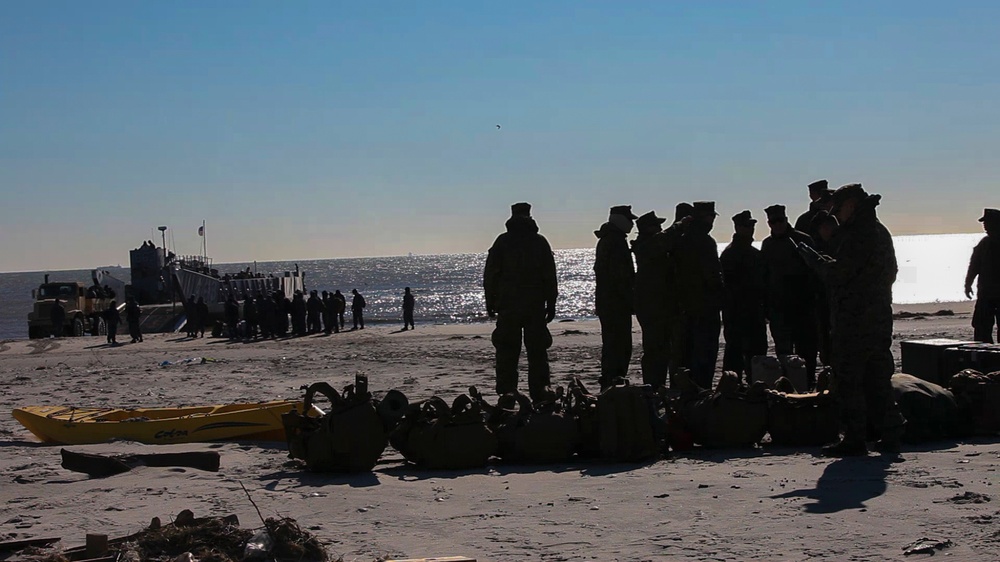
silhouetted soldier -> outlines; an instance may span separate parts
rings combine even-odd
[[[717,243],[710,234],[717,216],[714,201],[694,202],[691,222],[685,226],[683,235],[677,249],[678,284],[686,334],[689,346],[687,362],[691,378],[701,388],[711,388],[718,358],[721,327],[721,309],[724,296],[721,267]]]
[[[359,293],[357,289],[352,289],[353,298],[352,300],[353,328],[355,330],[360,329],[364,329],[364,321],[363,312],[366,305],[364,297]]]
[[[748,209],[732,217],[735,231],[732,240],[720,256],[725,292],[723,311],[723,333],[725,340],[725,349],[723,357],[723,369],[746,377],[746,382],[751,382],[751,361],[754,356],[766,355],[768,348],[765,313],[765,269],[761,252],[752,245],[756,222]]]
[[[817,290],[817,307],[818,341],[819,357],[823,364],[827,366],[831,365],[832,359],[832,340],[829,295],[829,291],[825,283],[819,283]],[[829,255],[833,253],[831,245],[833,237],[839,225],[835,216],[827,211],[821,211],[812,218],[812,231],[817,234],[813,239],[816,249],[820,254]]]
[[[290,302],[281,290],[277,290],[273,295],[274,304],[275,304],[274,326],[273,330],[276,337],[285,337],[288,333],[288,320],[289,316]]]
[[[761,250],[765,265],[768,290],[767,301],[767,311],[771,333],[777,355],[797,355],[805,361],[809,388],[814,388],[815,380],[818,330],[816,293],[818,281],[806,262],[797,250],[797,244],[804,244],[811,248],[816,246],[810,236],[794,229],[788,223],[785,207],[781,205],[773,205],[765,209],[771,234],[762,241]]]
[[[185,312],[187,319],[186,325],[187,329],[187,337],[193,338],[197,337],[198,323],[198,312],[194,294],[190,295],[184,306]]]
[[[195,306],[195,326],[196,330],[194,336],[203,338],[205,333],[205,329],[210,319],[210,315],[208,306],[203,297],[199,297]]]
[[[977,276],[976,302],[972,323],[975,341],[993,343],[993,331],[994,323],[998,325],[997,337],[1000,342],[1000,210],[989,208],[984,210],[983,216],[980,220],[987,235],[977,245],[973,251],[965,282],[965,293],[968,298],[972,299],[972,285]]]
[[[669,344],[669,365],[671,381],[671,387],[674,387],[673,376],[682,368],[686,368],[690,360],[690,340],[681,306],[682,297],[679,282],[679,266],[677,262],[677,247],[682,242],[678,238],[668,263],[666,285],[667,303],[670,316],[668,340]],[[675,208],[675,217],[673,226],[678,235],[682,235],[687,224],[691,223],[694,207],[689,203],[683,202],[677,204]]]
[[[304,296],[301,291],[296,290],[292,298],[290,311],[292,328],[292,334],[296,336],[301,336],[306,334],[307,328],[307,308]]]
[[[403,319],[404,323],[403,330],[407,330],[408,328],[415,328],[414,323],[414,314],[415,300],[410,288],[411,287],[405,287],[403,299]]]
[[[817,213],[824,210],[829,211],[831,202],[832,192],[828,187],[828,181],[824,179],[813,182],[808,186],[810,201],[809,209],[798,217],[794,224],[794,229],[810,235],[815,238],[815,233],[813,229],[812,222]]]
[[[335,311],[335,323],[339,323],[339,330],[335,328],[335,331],[343,330],[345,326],[346,298],[339,289],[334,292],[333,298],[336,300]]]
[[[238,331],[240,312],[239,304],[231,293],[225,304],[224,313],[226,323],[228,330],[229,339],[235,339],[239,336]]]
[[[670,326],[676,314],[671,311],[671,301],[675,296],[668,293],[667,283],[672,265],[670,256],[681,234],[680,224],[673,225],[664,231],[661,226],[666,219],[657,217],[653,210],[636,219],[638,234],[632,245],[636,267],[634,286],[634,311],[641,328],[643,354],[641,361],[643,383],[658,387],[666,384],[669,372],[671,351]]]
[[[892,288],[898,269],[891,235],[878,219],[875,210],[881,199],[880,195],[868,195],[859,183],[840,187],[834,194],[835,213],[840,225],[833,239],[834,259],[818,264],[829,290],[832,317],[834,388],[842,409],[843,437],[836,443],[823,448],[825,455],[839,457],[867,454],[866,438],[879,441],[875,448],[885,452],[897,452],[904,421],[894,401],[890,379],[894,371],[892,352]]]
[[[311,290],[309,298],[307,302],[307,313],[308,333],[315,334],[322,331],[321,318],[325,309],[321,300],[316,290]]]
[[[511,217],[506,222],[506,232],[498,236],[489,251],[484,270],[483,282],[487,312],[490,318],[496,318],[496,326],[491,339],[496,351],[496,391],[500,396],[518,390],[518,363],[521,350],[522,334],[527,357],[529,395],[533,401],[543,400],[549,392],[550,372],[547,351],[552,345],[552,337],[546,325],[554,319],[557,294],[557,282],[554,256],[548,241],[538,231],[538,226],[530,215],[531,205],[523,202],[511,205]]]
[[[131,343],[143,342],[140,323],[141,317],[141,309],[134,297],[129,297],[126,302],[125,311],[126,319],[129,325],[129,330],[131,338]]]
[[[258,334],[259,316],[259,311],[257,302],[252,295],[247,295],[243,304],[243,316],[246,326],[246,337],[256,339]]]
[[[595,309],[601,325],[602,343],[600,383],[602,390],[615,384],[618,379],[626,379],[632,350],[632,319],[634,299],[634,265],[627,238],[633,227],[636,217],[628,204],[610,208],[609,219],[594,233],[598,240],[594,267],[596,284]]]
[[[332,333],[336,326],[334,308],[334,302],[329,292],[324,290],[321,294],[322,295],[323,311],[322,317],[324,333],[328,335]]]
[[[113,299],[103,313],[107,330],[107,343],[113,345],[117,345],[116,334],[117,336],[117,330],[121,320],[120,314],[117,308],[117,302]]]
[[[57,298],[52,306],[50,310],[51,331],[52,337],[62,337],[64,334],[64,329],[66,313],[65,309],[62,305],[60,299]]]
[[[270,338],[274,337],[274,326],[276,322],[276,307],[272,295],[259,293],[256,300],[258,307],[260,333],[262,338]]]

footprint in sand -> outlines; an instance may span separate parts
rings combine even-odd
[[[27,346],[32,348],[31,355],[40,354],[60,348],[61,344],[51,340],[37,340],[39,341],[30,342]]]

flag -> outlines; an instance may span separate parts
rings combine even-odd
[[[204,236],[204,234],[205,228],[204,225],[198,227],[198,235],[200,236]]]

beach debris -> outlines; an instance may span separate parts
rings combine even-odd
[[[970,491],[965,492],[954,496],[945,500],[935,502],[938,503],[942,503],[946,502],[960,505],[977,504],[987,503],[991,501],[991,497],[987,495]]]
[[[934,539],[924,537],[907,545],[902,548],[904,555],[908,556],[915,554],[929,554],[933,555],[937,551],[953,546],[953,543],[948,539]]]
[[[156,467],[184,467],[213,472],[218,472],[220,464],[220,454],[215,451],[202,451],[167,453],[137,454],[126,454],[110,456],[76,452],[61,448],[62,467],[71,471],[84,473],[93,478],[101,478],[120,474],[141,466]]]
[[[159,363],[159,367],[199,364],[203,364],[219,362],[219,360],[205,357],[191,357],[193,358],[188,358],[172,361],[165,360]]]
[[[0,542],[0,553],[5,554],[19,552],[26,549],[31,548],[48,547],[62,540],[58,538],[35,538],[33,539],[27,539],[6,541]]]

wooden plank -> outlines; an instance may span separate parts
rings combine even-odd
[[[0,542],[0,552],[15,552],[30,547],[35,547],[48,546],[60,541],[62,539],[56,538],[36,538],[34,539],[28,539]]]

